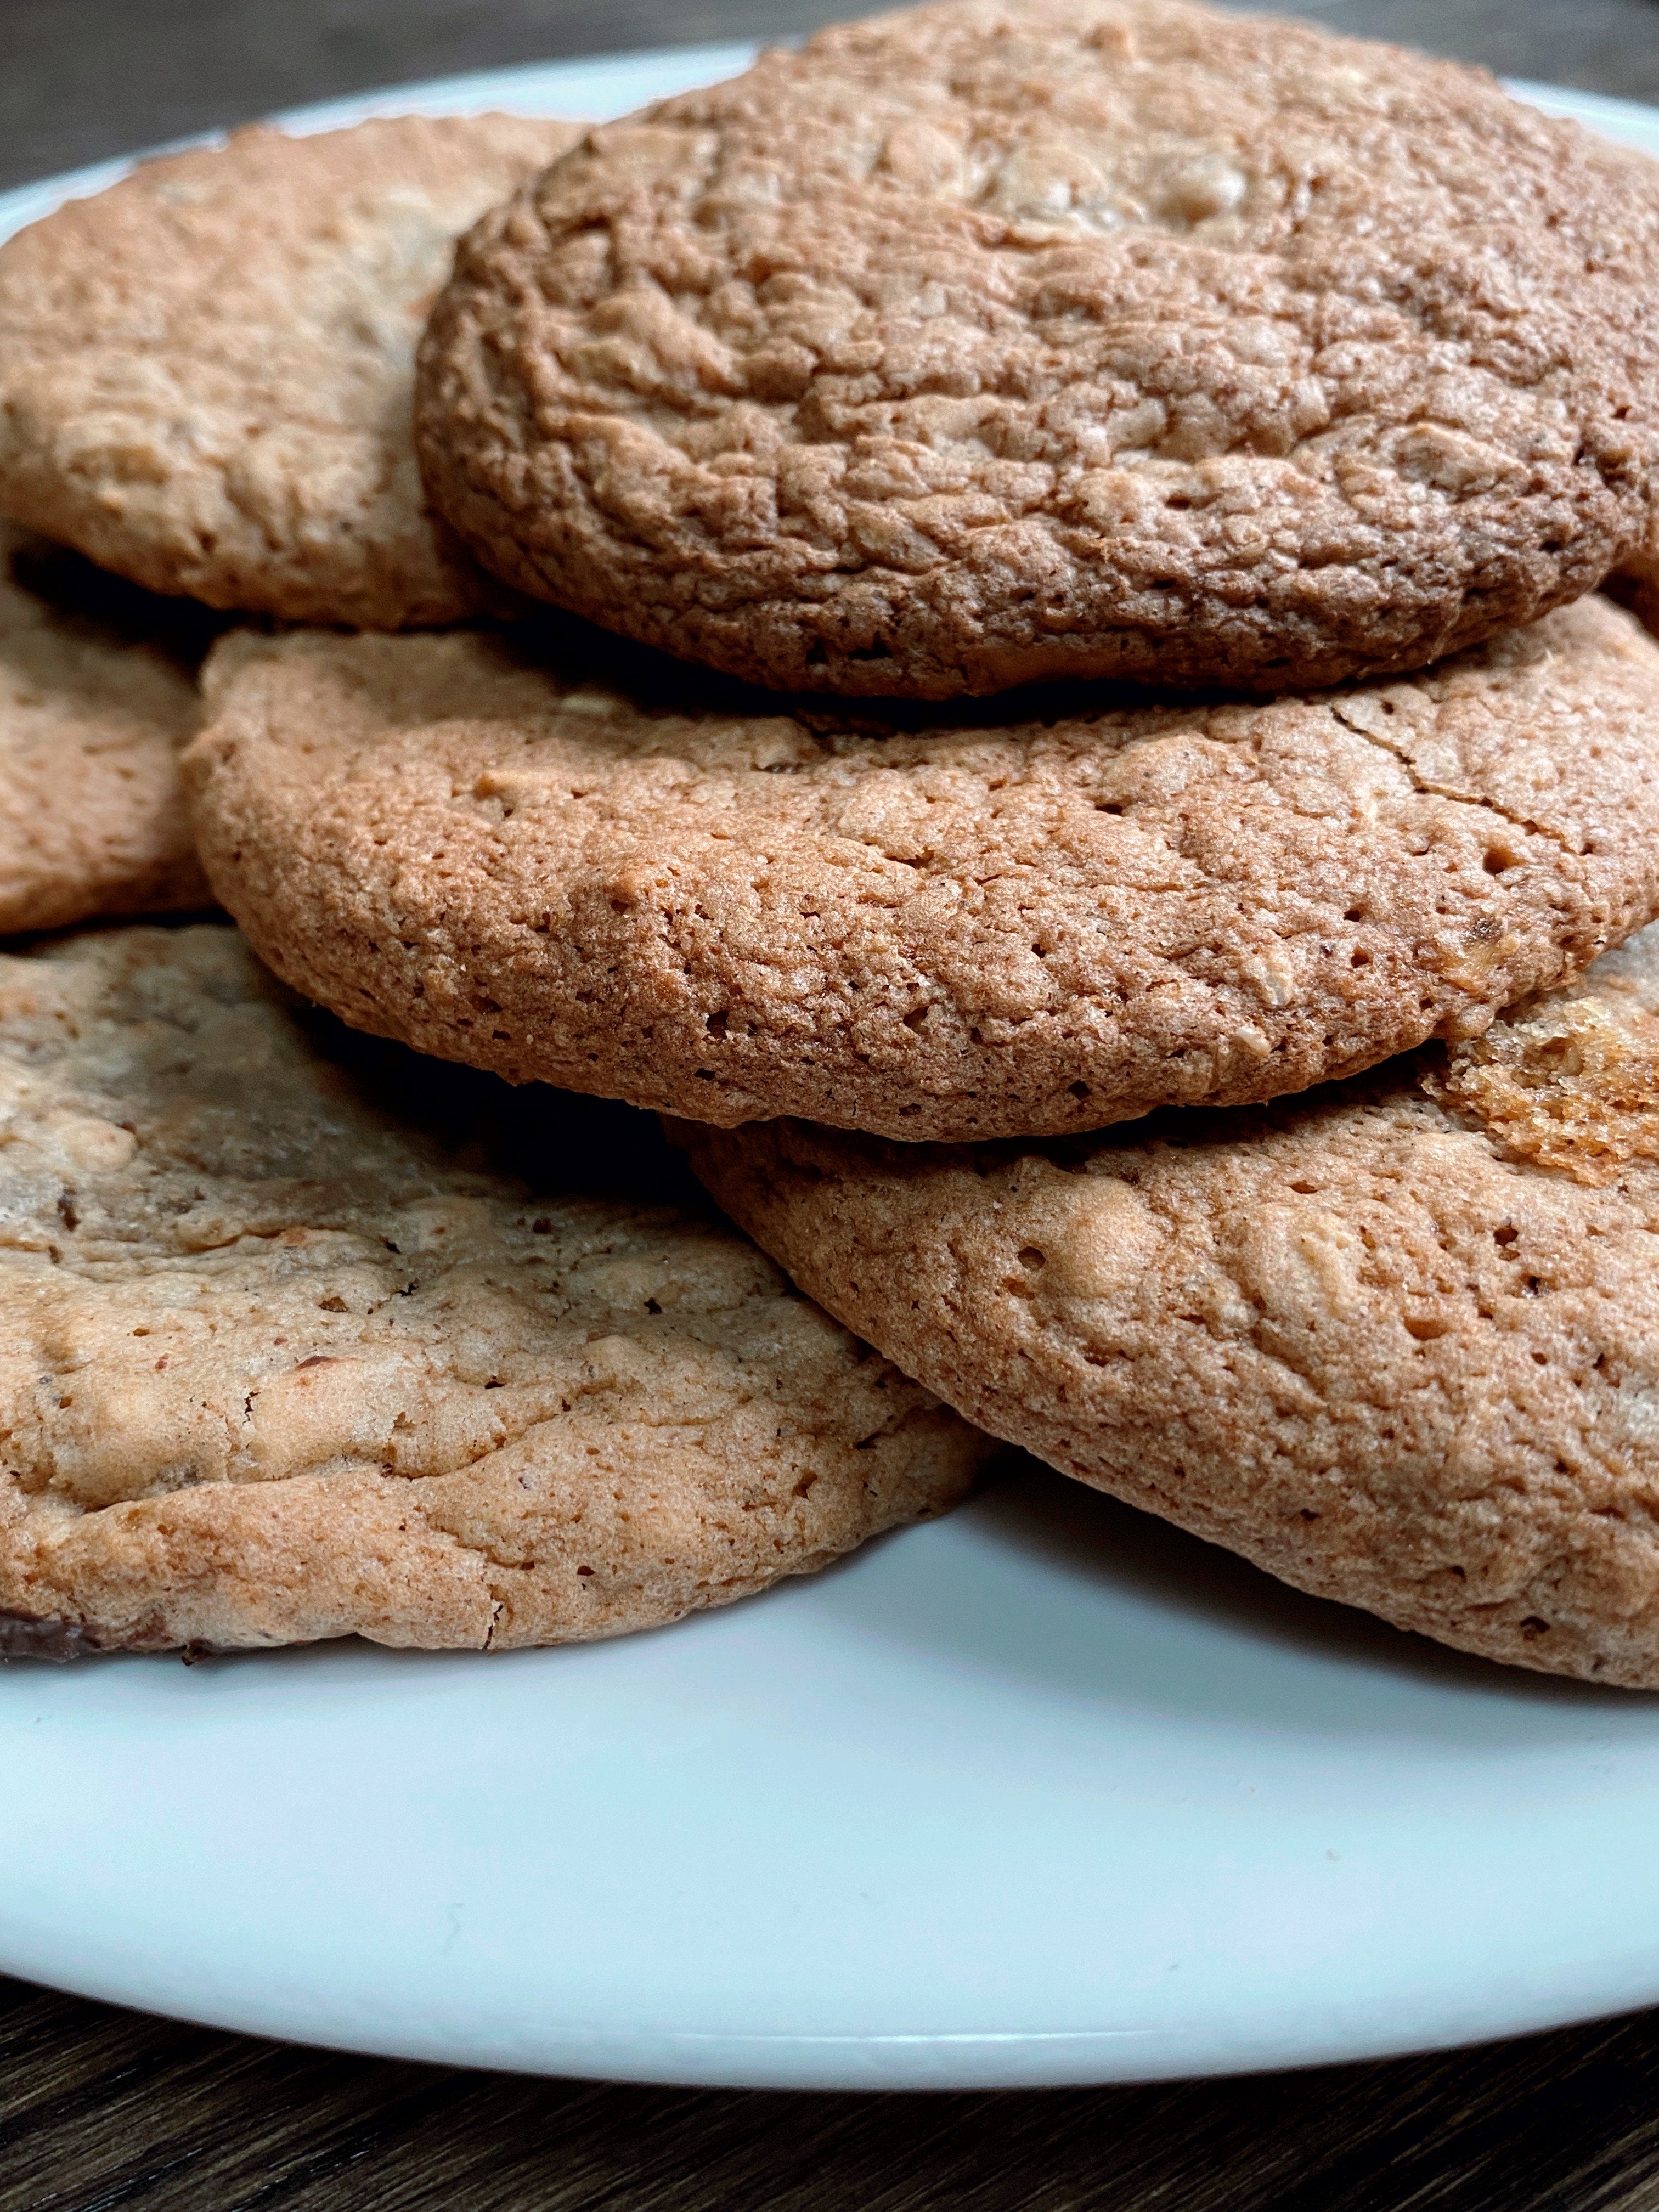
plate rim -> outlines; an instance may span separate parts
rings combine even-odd
[[[327,2023],[274,1992],[233,2002],[207,1994],[185,2007],[140,1966],[68,1959],[21,1929],[9,1929],[0,1947],[0,1969],[94,2001],[133,2007],[224,2030],[431,2063],[470,2063],[535,2074],[704,2087],[885,2090],[1017,2088],[1205,2077],[1361,2061],[1455,2048],[1621,2014],[1659,2001],[1659,1978],[1627,1963],[1583,1973],[1577,1997],[1539,1994],[1509,2005],[1501,2027],[1475,2018],[1401,2028],[1379,2023],[1310,2030],[1221,2055],[1213,2033],[1100,2028],[829,2035],[785,2032],[739,2035],[722,2028],[630,2031],[568,2022],[548,2033],[557,2051],[482,2050],[469,2059],[433,2029],[389,2034],[385,2020]],[[758,49],[757,41],[722,41],[583,55],[395,84],[281,111],[265,119],[297,135],[327,130],[384,113],[465,114],[495,106],[545,115],[585,116],[595,81],[640,82],[642,99],[658,96],[669,73],[691,86],[741,70]],[[0,240],[68,200],[104,189],[146,158],[224,139],[216,130],[14,186],[0,195]],[[1528,80],[1507,80],[1508,90],[1528,103],[1659,155],[1659,106]]]

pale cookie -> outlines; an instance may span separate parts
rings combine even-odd
[[[100,590],[105,580],[0,524],[0,933],[47,929],[95,916],[205,906],[212,900],[196,860],[177,757],[200,725],[198,697],[185,645],[166,619],[169,610],[126,586]]]
[[[465,119],[396,118],[302,139],[260,128],[238,133],[222,147],[152,161],[105,193],[69,204],[0,247],[0,509],[152,590],[289,619],[392,629],[458,620],[504,597],[427,513],[412,445],[410,394],[415,343],[460,230],[571,140],[572,125],[489,116]]]
[[[638,639],[773,686],[935,698],[1083,675],[1282,691],[1422,665],[1585,592],[1648,534],[1659,441],[1659,191],[1627,156],[1509,99],[1482,73],[1294,25],[1157,0],[955,0],[834,28],[736,79],[599,130],[470,234],[422,346],[416,434],[434,500],[488,565],[512,583]]]
[[[0,958],[0,1644],[15,1650],[263,1645],[357,1633],[388,1644],[498,1649],[626,1633],[813,1570],[882,1529],[941,1510],[958,1497],[988,1445],[796,1293],[747,1240],[696,1211],[582,1195],[584,1121],[553,1094],[527,1095],[538,1162],[559,1167],[566,1194],[540,1194],[473,1164],[413,1118],[430,1099],[417,1066],[354,1073],[224,926],[132,929],[73,939],[41,956]],[[474,1121],[500,1119],[499,1085],[469,1078]]]
[[[1049,719],[879,733],[767,711],[763,697],[696,705],[683,673],[655,698],[560,673],[495,637],[231,636],[204,672],[212,723],[188,755],[200,849],[214,889],[279,973],[350,1022],[441,1055],[726,1124],[788,1114],[908,1139],[1017,1135],[1097,1127],[1168,1103],[1243,1103],[1294,1091],[1422,1042],[1480,1029],[1503,1005],[1568,976],[1659,912],[1659,648],[1626,613],[1592,598],[1415,679],[1269,703],[1121,705],[1021,701]]]
[[[1659,1689],[1659,927],[1606,957],[1573,988],[1511,1012],[1479,1040],[1406,1060],[1358,1082],[1240,1115],[1167,1115],[1113,1139],[977,1150],[890,1146],[786,1122],[727,1134],[681,1124],[695,1166],[726,1210],[832,1311],[973,1419],[1079,1477],[1238,1552],[1293,1584],[1494,1659],[1632,1686]]]

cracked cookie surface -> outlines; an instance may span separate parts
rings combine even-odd
[[[678,1133],[708,1188],[809,1292],[972,1419],[1080,1478],[1240,1553],[1295,1585],[1496,1660],[1631,1686],[1659,1687],[1659,927],[1606,957],[1571,988],[1511,1011],[1480,1039],[1415,1056],[1351,1084],[1244,1114],[1167,1115],[1109,1139],[980,1149],[891,1146],[787,1121],[728,1133],[683,1123]]]
[[[211,725],[188,755],[201,855],[217,894],[279,973],[350,1022],[441,1055],[726,1125],[787,1114],[909,1139],[1048,1133],[1126,1120],[1164,1103],[1238,1103],[1289,1093],[1441,1036],[1478,1030],[1502,1005],[1559,982],[1659,912],[1659,648],[1627,614],[1594,597],[1413,679],[1269,702],[1103,705],[1097,694],[995,702],[995,720],[885,728],[696,690],[671,664],[629,695],[598,680],[574,651],[562,666],[495,636],[226,638],[205,670]]]
[[[1582,593],[1649,537],[1659,430],[1658,191],[1630,156],[1508,100],[1483,73],[1291,24],[1156,0],[957,0],[832,28],[734,79],[599,130],[469,235],[422,343],[416,415],[424,472],[439,507],[503,579],[636,638],[773,687],[939,698],[1085,675],[1279,691],[1422,665]]]
[[[154,160],[95,198],[71,202],[0,246],[0,510],[150,589],[288,619],[392,629],[453,621],[484,611],[504,596],[428,511],[415,458],[410,410],[415,343],[434,295],[447,276],[455,235],[572,140],[570,125],[489,115],[468,118],[393,118],[309,138],[255,127],[222,146]]]
[[[0,933],[54,928],[92,917],[208,906],[212,899],[196,860],[177,757],[200,725],[199,700],[191,665],[206,636],[187,641],[173,634],[164,605],[118,586],[112,594],[75,562],[0,524]]]
[[[988,1447],[798,1293],[743,1237],[696,1209],[527,1189],[457,1148],[469,1125],[417,1123],[428,1077],[400,1054],[375,1079],[338,1054],[224,926],[91,933],[30,957],[0,957],[0,1648],[252,1646],[356,1633],[394,1645],[498,1648],[608,1636],[664,1622],[818,1566],[879,1530],[948,1507]],[[526,1150],[579,1192],[585,1160],[568,1101],[526,1095]],[[492,1129],[504,1114],[499,1086],[469,1077],[471,1123]]]

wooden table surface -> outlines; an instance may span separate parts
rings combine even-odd
[[[0,1980],[0,2212],[1659,2212],[1659,2013],[1449,2056],[1220,2082],[1030,2094],[864,2096],[650,2090],[464,2073],[276,2046],[143,2017]],[[0,185],[288,105],[410,78],[558,55],[799,31],[847,9],[828,0],[0,0]],[[1659,0],[1316,0],[1302,11],[1333,25],[1477,59],[1505,72],[1659,100]],[[4,1816],[39,1821],[43,1850],[66,1812],[9,1805]]]

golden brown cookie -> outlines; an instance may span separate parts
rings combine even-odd
[[[1167,1115],[1109,1139],[974,1149],[895,1146],[786,1122],[726,1133],[681,1124],[696,1168],[726,1210],[832,1311],[973,1419],[1079,1477],[1238,1552],[1293,1584],[1492,1658],[1592,1680],[1659,1689],[1659,927],[1605,957],[1573,988],[1511,1011],[1480,1038],[1402,1060],[1355,1083],[1243,1115]]]
[[[389,1644],[497,1649],[620,1634],[746,1595],[955,1501],[988,1446],[795,1292],[747,1242],[696,1208],[581,1193],[604,1118],[550,1094],[522,1095],[519,1151],[561,1178],[538,1194],[455,1149],[469,1127],[493,1133],[513,1109],[497,1085],[446,1071],[351,1059],[257,966],[234,931],[214,925],[89,934],[30,957],[0,957],[0,1204],[7,1226],[0,1253],[0,1648],[254,1646],[357,1633]],[[645,1188],[651,1144],[628,1130],[634,1188]]]
[[[415,342],[461,229],[572,140],[572,125],[491,116],[462,119],[401,118],[300,139],[263,128],[238,132],[224,146],[152,161],[102,194],[69,204],[0,246],[0,509],[152,590],[295,620],[390,629],[448,622],[481,611],[501,596],[427,512],[413,452],[409,401]]]
[[[166,604],[98,576],[80,563],[0,524],[0,933],[52,928],[91,917],[204,906],[211,897],[196,861],[177,757],[201,720],[191,646]]]
[[[1659,648],[1626,613],[1593,598],[1416,678],[1260,704],[997,702],[1013,720],[903,731],[773,712],[756,694],[698,703],[684,672],[628,695],[489,637],[232,636],[218,644],[205,672],[212,725],[188,756],[201,853],[216,891],[279,973],[349,1021],[443,1056],[724,1124],[789,1114],[902,1138],[952,1139],[1091,1128],[1168,1103],[1243,1103],[1294,1091],[1423,1042],[1480,1029],[1500,1006],[1571,974],[1659,912]]]
[[[938,698],[1054,678],[1103,677],[1279,691],[1424,665],[1586,592],[1648,533],[1659,434],[1658,191],[1628,157],[1508,99],[1484,73],[1291,24],[1159,0],[952,0],[825,30],[797,52],[768,52],[745,76],[599,130],[471,234],[422,347],[417,438],[438,507],[503,579],[633,637],[774,687]]]

